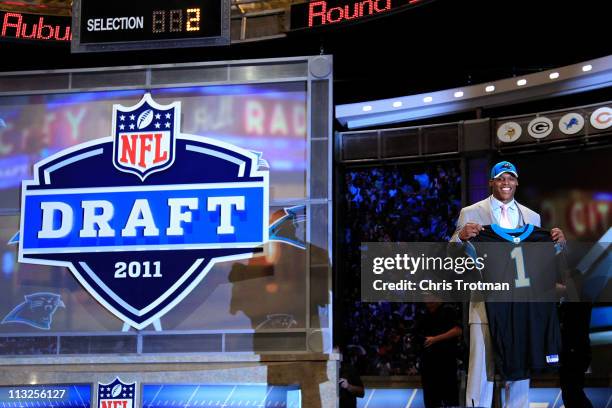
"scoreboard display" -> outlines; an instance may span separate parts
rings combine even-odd
[[[75,0],[73,4],[73,31],[72,52],[90,52],[162,48],[208,46],[229,44],[229,12],[230,8],[228,0],[149,0],[145,2],[139,2],[120,0]]]

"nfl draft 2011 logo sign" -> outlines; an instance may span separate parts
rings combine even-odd
[[[259,170],[260,155],[213,139],[179,133],[180,104],[161,105],[154,102],[148,93],[133,107],[113,106],[113,137],[95,140],[60,152],[34,165],[34,180],[23,182],[22,191],[19,260],[23,262],[67,267],[90,294],[116,316],[136,329],[141,329],[154,322],[174,307],[198,285],[215,263],[248,258],[268,240],[268,170]]]
[[[110,383],[98,383],[98,403],[97,408],[134,408],[135,406],[136,383],[124,383],[118,377]]]

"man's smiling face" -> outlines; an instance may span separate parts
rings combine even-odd
[[[503,203],[507,203],[511,201],[514,197],[515,192],[518,185],[518,179],[513,175],[509,173],[503,173],[495,178],[489,181],[489,185],[492,189],[492,193],[495,198]]]

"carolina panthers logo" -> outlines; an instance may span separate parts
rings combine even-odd
[[[297,322],[292,314],[272,314],[267,316],[267,318],[255,328],[255,330],[266,329],[286,329],[293,328],[297,326]]]
[[[25,296],[25,301],[17,306],[2,320],[1,324],[14,323],[26,324],[35,328],[49,330],[51,327],[53,316],[59,307],[65,307],[60,295],[52,293],[43,292],[34,293]]]
[[[306,249],[306,240],[305,233],[306,221],[305,206],[301,205],[287,208],[284,208],[285,215],[280,218],[270,225],[269,240],[272,241],[283,242],[301,249]]]

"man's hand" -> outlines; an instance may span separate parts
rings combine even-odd
[[[557,243],[564,244],[566,243],[566,239],[564,234],[562,230],[559,228],[552,228],[551,231],[551,237],[553,241]]]
[[[431,346],[437,342],[438,340],[436,336],[432,336],[428,337],[425,337],[424,347],[427,348]]]
[[[559,298],[563,297],[566,294],[567,290],[567,286],[561,283],[556,283],[555,285],[555,289],[556,293]]]
[[[470,239],[478,235],[483,229],[483,228],[480,224],[474,223],[468,223],[463,226],[459,233],[459,238],[463,241],[469,240]]]
[[[364,395],[364,390],[363,386],[355,385],[349,383],[347,379],[343,378],[339,378],[339,386],[358,398],[362,398]]]

